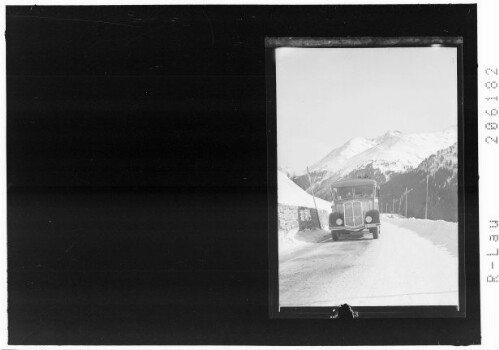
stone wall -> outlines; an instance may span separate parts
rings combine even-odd
[[[278,204],[278,209],[279,231],[289,232],[294,229],[302,230],[309,229],[319,229],[319,219],[323,230],[328,230],[329,213],[325,210],[319,209],[318,213],[315,208],[302,207]]]

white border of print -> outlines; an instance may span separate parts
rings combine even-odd
[[[499,323],[499,284],[486,283],[486,276],[483,272],[489,267],[485,258],[489,246],[488,235],[489,220],[497,217],[499,210],[497,179],[499,175],[499,164],[489,161],[499,159],[499,148],[484,143],[485,130],[483,127],[486,117],[482,112],[486,107],[483,102],[486,92],[484,86],[485,81],[484,68],[489,67],[494,68],[499,66],[499,42],[497,34],[499,30],[499,0],[454,1],[409,1],[369,0],[359,1],[345,0],[329,1],[325,0],[269,1],[262,0],[242,1],[216,1],[210,0],[198,1],[180,0],[114,1],[60,0],[49,1],[43,0],[34,1],[12,0],[2,2],[0,9],[0,27],[5,33],[5,5],[81,5],[159,5],[182,4],[277,4],[383,4],[478,4],[478,54],[479,70],[478,74],[479,88],[479,128],[480,218],[481,290],[481,318],[482,344],[470,346],[467,348],[490,350],[499,348],[499,333],[493,331]],[[0,152],[0,231],[3,240],[0,244],[0,349],[77,349],[102,348],[119,349],[123,348],[146,349],[166,348],[171,349],[233,349],[250,348],[239,346],[84,346],[8,346],[7,341],[7,286],[6,197],[6,63],[5,39],[0,42],[0,99],[1,103]],[[435,346],[398,346],[391,349],[422,349],[435,348]],[[338,348],[355,348],[355,350],[372,349],[384,349],[385,346],[336,347]],[[275,347],[265,346],[251,348],[266,349],[278,349],[286,347]],[[439,346],[438,349],[454,349],[454,346]],[[315,349],[319,347],[299,347],[303,349]]]

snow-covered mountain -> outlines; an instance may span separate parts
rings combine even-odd
[[[457,128],[453,126],[442,131],[430,133],[404,134],[398,131],[390,131],[375,139],[355,138],[350,140],[340,147],[333,150],[317,163],[310,167],[310,171],[317,174],[321,180],[326,178],[336,180],[340,179],[353,172],[369,167],[380,172],[387,181],[392,173],[404,172],[418,166],[424,159],[442,149],[450,146],[457,141]]]
[[[379,137],[371,139],[361,138],[353,138],[341,146],[333,150],[317,163],[310,167],[311,176],[315,185],[314,189],[317,196],[329,200],[330,194],[329,187],[332,182],[347,178],[367,177],[374,179],[383,184],[390,180],[393,176],[414,170],[425,160],[440,151],[448,148],[457,142],[457,129],[455,125],[441,131],[428,133],[404,134],[398,131],[389,131]],[[309,177],[305,174],[292,179],[300,186],[309,192],[311,192]],[[433,165],[434,171],[443,164],[438,163]],[[428,166],[434,160],[427,160]],[[438,160],[443,153],[438,155]],[[443,163],[447,161],[442,159]]]
[[[340,170],[351,159],[369,149],[376,146],[376,141],[359,137],[351,139],[341,146],[333,150],[321,160],[310,167],[311,172],[323,171],[334,172]]]
[[[419,164],[416,170],[417,171],[423,172],[431,176],[435,176],[435,174],[443,169],[447,169],[453,174],[448,178],[448,182],[455,181],[457,176],[457,142],[451,146],[445,149],[439,151],[435,154],[429,157]]]
[[[458,208],[457,191],[458,182],[457,173],[457,142],[449,147],[438,151],[421,162],[418,167],[407,172],[393,175],[391,179],[385,183],[381,185],[381,192],[380,202],[387,204],[391,211],[394,199],[397,204],[396,212],[405,206],[405,202],[399,203],[399,201],[406,188],[411,190],[408,202],[408,216],[412,217],[423,218],[427,215],[428,219],[442,219],[448,221],[457,221]],[[427,179],[428,175],[428,209],[426,212]]]

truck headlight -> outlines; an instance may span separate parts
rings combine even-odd
[[[365,220],[367,223],[371,223],[372,219],[372,217],[370,216],[366,216]]]
[[[336,220],[336,224],[338,225],[342,225],[343,221],[341,218],[339,218]]]

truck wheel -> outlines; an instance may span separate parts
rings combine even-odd
[[[371,228],[370,231],[373,235],[373,239],[378,239],[379,235],[379,226],[374,227],[376,228]]]
[[[338,241],[339,239],[339,235],[338,231],[332,230],[331,232],[332,236],[332,240],[334,241]]]

